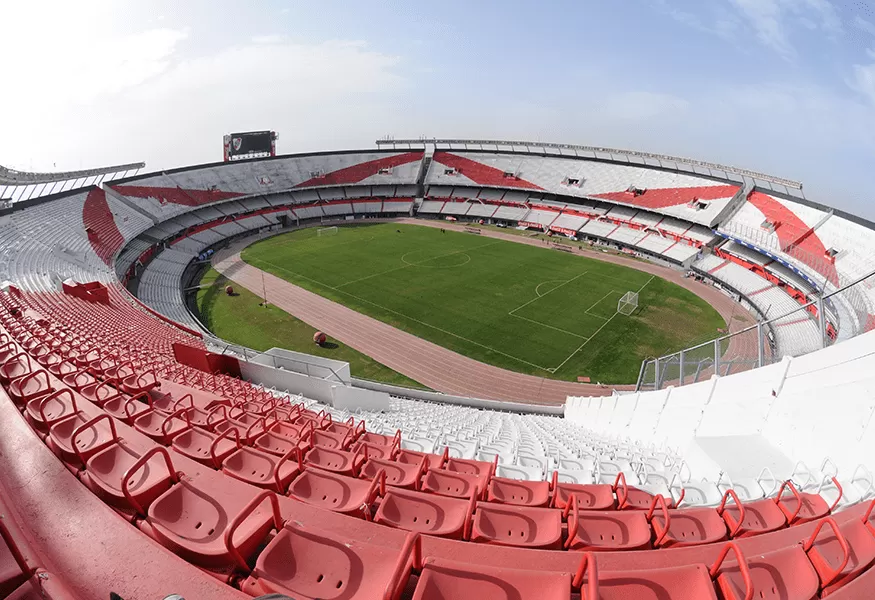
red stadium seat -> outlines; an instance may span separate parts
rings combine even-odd
[[[183,478],[153,502],[148,509],[146,522],[140,525],[141,529],[152,536],[160,543],[187,561],[200,566],[210,568],[221,568],[246,562],[263,542],[272,528],[280,529],[283,525],[276,495],[268,491],[263,491],[253,498],[249,495],[226,489],[221,496],[215,496],[198,487],[196,483]],[[264,511],[261,506],[265,499],[270,501],[272,511]],[[143,461],[142,457],[131,471],[140,466]]]
[[[311,445],[310,438],[310,430],[303,436],[297,439],[279,434],[269,430],[264,432],[256,437],[252,443],[253,447],[266,452],[280,456],[284,455],[292,449],[297,448],[304,452],[310,449]]]
[[[250,577],[243,585],[243,590],[253,594],[283,594],[299,600],[342,598],[381,598],[385,600],[398,600],[407,583],[411,572],[421,564],[419,534],[410,533],[400,551],[379,544],[350,540],[344,536],[287,522],[260,555]]]
[[[477,504],[473,519],[469,538],[473,542],[541,549],[559,549],[562,544],[562,510],[550,508],[538,508],[481,502]]]
[[[813,533],[802,546],[820,578],[821,587],[825,596],[853,580],[875,563],[875,539],[866,525],[871,512],[867,512],[862,519],[853,518],[839,527],[833,518],[828,517],[819,521]],[[830,532],[821,535],[824,526],[829,526]],[[873,504],[869,505],[871,511]]]
[[[176,436],[191,428],[191,424],[187,420],[187,415],[183,409],[181,409],[169,415],[163,414],[157,411],[153,411],[146,413],[134,420],[134,428],[141,433],[151,438],[162,445],[169,445]]]
[[[660,495],[655,497],[647,513],[647,519],[651,522],[656,538],[654,542],[654,547],[678,547],[708,544],[727,540],[727,530],[725,522],[715,509],[707,508],[668,509],[663,497]],[[658,504],[662,507],[661,519],[654,513]]]
[[[113,420],[105,413],[92,418],[83,411],[79,411],[74,414],[56,423],[51,427],[46,441],[51,450],[65,462],[78,467],[84,466],[88,459],[96,453],[119,440]]]
[[[427,468],[440,468],[443,462],[443,456],[435,454],[402,449],[397,454],[395,460],[400,463],[416,465],[419,465],[422,459],[425,458],[427,464]]]
[[[551,501],[551,505],[556,508],[565,509],[570,501],[572,495],[577,497],[578,505],[580,510],[611,510],[616,508],[616,500],[612,486],[605,484],[580,484],[558,483],[558,473],[554,470],[552,478],[552,485],[553,493]]]
[[[62,388],[58,391],[33,399],[28,402],[25,409],[25,415],[32,426],[39,431],[46,431],[57,422],[78,412],[75,396],[69,388]]]
[[[147,403],[148,398],[148,394],[141,394],[133,396],[129,396],[124,394],[119,394],[106,401],[103,405],[103,409],[105,412],[129,425],[133,424],[136,419],[152,410]]]
[[[123,391],[129,394],[138,394],[143,392],[147,392],[156,388],[160,387],[160,383],[157,378],[155,371],[153,370],[139,374],[136,373],[128,376],[121,380],[120,384]]]
[[[608,511],[578,510],[578,496],[572,496],[564,512],[568,523],[568,535],[565,545],[566,549],[604,552],[611,551],[644,550],[651,548],[652,530],[645,511]]]
[[[577,574],[573,585],[583,585],[582,600],[717,600],[714,584],[714,580],[723,571],[723,564],[730,551],[734,553],[737,567],[744,584],[744,594],[741,598],[753,600],[753,584],[745,557],[735,543],[730,542],[723,547],[717,559],[710,568],[704,564],[699,563],[645,570],[621,570],[601,571],[596,568],[597,555],[588,554],[587,569]]]
[[[284,493],[293,479],[301,472],[301,451],[295,447],[281,457],[252,448],[240,447],[227,456],[222,464],[222,471],[226,474],[258,487],[269,489],[278,493]]]
[[[386,478],[386,485],[396,487],[410,489],[419,489],[422,476],[425,471],[425,459],[423,458],[419,465],[406,464],[380,458],[369,458],[362,468],[359,476],[368,479],[373,479],[379,471],[384,471]]]
[[[120,441],[118,441],[103,450],[94,454],[86,463],[86,470],[82,477],[84,483],[106,503],[114,507],[133,510],[145,515],[145,509],[174,483],[178,481],[179,477],[166,450],[158,445],[142,455]],[[142,463],[143,468],[132,469],[137,463]]]
[[[435,494],[457,498],[467,498],[472,496],[481,497],[482,493],[480,486],[484,480],[480,476],[431,468],[427,470],[422,480],[421,490]]]
[[[288,495],[303,502],[331,511],[370,519],[372,515],[372,505],[377,497],[385,494],[385,475],[381,472],[371,481],[356,479],[305,465],[303,472],[289,485]]]
[[[12,380],[7,387],[8,394],[13,401],[20,406],[25,404],[31,400],[47,395],[55,391],[47,371],[40,369],[27,374]]]
[[[732,538],[748,537],[770,532],[787,526],[787,521],[780,507],[780,497],[775,499],[764,499],[743,504],[734,491],[730,488],[724,495],[723,499],[716,511],[722,516]],[[734,501],[734,505],[727,503],[730,498]]]
[[[794,525],[808,522],[819,519],[831,513],[841,500],[842,489],[837,479],[833,476],[832,481],[838,490],[838,496],[831,506],[818,494],[814,493],[799,492],[790,480],[785,481],[780,487],[776,498],[780,501],[778,505],[784,513],[789,524]],[[786,488],[793,495],[785,499],[784,494]]]
[[[546,507],[550,500],[550,484],[545,481],[526,481],[494,477],[490,480],[487,490],[487,501],[520,506],[539,507]]]
[[[241,448],[239,437],[236,429],[230,429],[221,434],[214,433],[193,427],[183,432],[174,438],[172,444],[173,449],[181,454],[209,467],[216,469],[221,468],[224,460],[236,450]]]
[[[304,457],[304,464],[328,471],[353,477],[357,476],[362,466],[368,459],[366,447],[361,447],[359,451],[353,452],[331,449],[322,446],[314,445],[312,449],[308,451]]]
[[[468,499],[454,498],[395,488],[386,491],[374,518],[375,522],[406,530],[435,536],[462,539],[468,529],[476,501],[474,494]]]
[[[0,383],[7,385],[13,380],[24,376],[32,372],[33,369],[29,355],[23,352],[19,352],[6,359],[0,367]]]
[[[491,567],[482,565],[474,565],[436,558],[428,558],[424,562],[419,580],[413,595],[413,600],[444,600],[465,598],[491,600],[571,600],[571,574],[567,573]]]
[[[352,441],[350,437],[349,432],[343,433],[315,429],[310,431],[311,437],[313,447],[321,447],[330,449],[345,450],[351,445]]]

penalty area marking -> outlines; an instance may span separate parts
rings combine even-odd
[[[552,373],[555,373],[562,368],[565,364],[585,347],[587,343],[597,336],[600,331],[610,323],[619,312],[616,312],[608,319],[605,322],[597,331],[570,355],[559,365],[552,369],[546,369]],[[636,291],[639,293],[657,276],[653,275]]]

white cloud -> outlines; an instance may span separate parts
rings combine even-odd
[[[274,44],[279,43],[284,40],[283,36],[276,34],[271,34],[267,35],[254,36],[251,41],[255,44]]]
[[[644,121],[666,116],[681,113],[689,107],[689,102],[682,98],[673,95],[644,91],[631,91],[608,96],[604,101],[599,103],[603,107],[602,114],[608,118],[624,121]]]
[[[797,52],[790,39],[791,26],[798,25],[808,30],[820,30],[833,38],[842,32],[842,22],[834,6],[827,0],[729,0],[753,28],[761,43],[771,48],[786,58],[794,58]]]
[[[853,78],[849,83],[850,87],[859,93],[863,95],[875,106],[875,64],[863,65],[857,64],[853,66]],[[875,54],[870,49],[869,54],[871,58],[875,59]]]
[[[874,24],[858,15],[856,15],[854,21],[855,27],[872,35],[875,36],[875,24]]]
[[[397,98],[405,82],[396,72],[401,58],[376,52],[361,42],[333,41],[309,45],[280,42],[233,46],[214,54],[185,59],[177,58],[160,69],[137,68],[138,77],[126,76],[109,84],[95,83],[104,90],[72,105],[68,95],[49,112],[31,110],[23,98],[10,108],[20,117],[3,131],[18,142],[12,157],[0,155],[0,164],[38,167],[26,161],[32,157],[44,166],[79,166],[82,139],[87,141],[89,164],[111,164],[131,160],[146,160],[149,170],[221,159],[221,136],[231,131],[273,129],[281,133],[280,150],[285,152],[358,146],[371,143],[385,128],[387,115],[402,114]],[[140,45],[125,46],[125,56],[113,59],[120,64],[140,64],[142,56],[130,49]],[[155,55],[165,55],[169,38],[154,38],[151,44],[165,48]]]

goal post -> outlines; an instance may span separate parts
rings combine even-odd
[[[338,231],[338,227],[332,226],[333,227],[319,228],[317,230],[317,237],[330,236],[337,235]]]
[[[625,293],[619,301],[617,311],[619,313],[628,316],[632,315],[638,309],[639,293],[630,291]]]

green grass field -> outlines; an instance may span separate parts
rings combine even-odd
[[[239,286],[235,286],[235,296],[228,296],[223,290],[231,282],[211,268],[203,277],[197,296],[197,303],[202,321],[211,331],[223,339],[260,351],[265,351],[275,347],[316,355],[350,363],[352,376],[408,387],[425,388],[418,383],[392,370],[369,357],[331,338],[322,348],[313,343],[314,328],[274,306],[261,307],[261,298]]]
[[[300,286],[425,339],[481,361],[520,372],[572,381],[581,375],[606,383],[634,383],[642,361],[714,337],[725,322],[713,308],[688,290],[636,270],[554,250],[435,228],[391,223],[340,227],[337,235],[318,237],[314,228],[300,230],[258,242],[243,251],[243,260]],[[627,290],[640,292],[640,307],[632,317],[617,314],[617,301]]]

